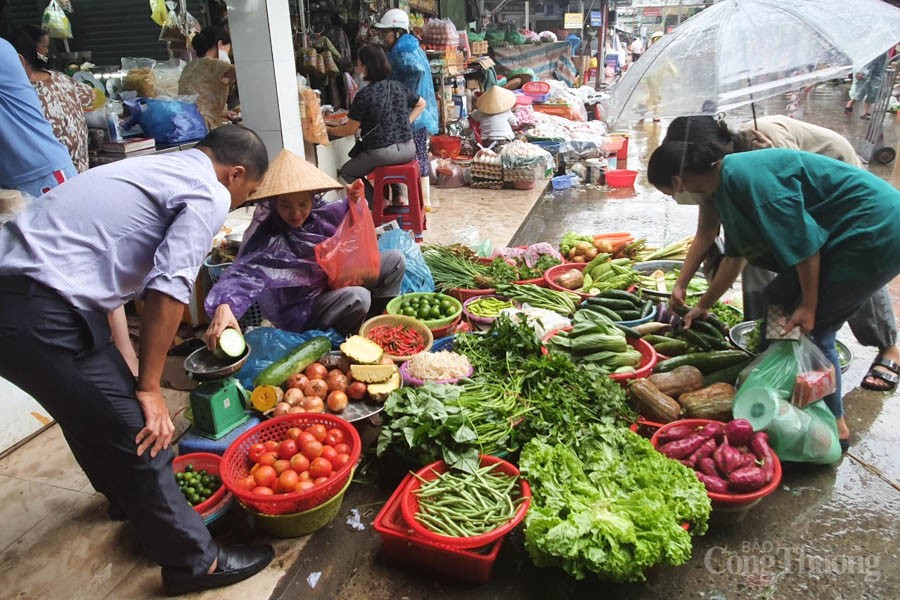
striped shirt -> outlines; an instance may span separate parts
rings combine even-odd
[[[230,193],[218,180],[210,158],[199,149],[183,152],[127,159],[87,171],[57,187],[30,204],[22,214],[0,231],[0,275],[25,275],[57,291],[76,308],[110,312],[144,290],[157,290],[183,303],[189,302],[197,274],[216,234],[224,223],[231,204]]]

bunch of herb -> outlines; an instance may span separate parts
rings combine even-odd
[[[561,261],[549,254],[542,254],[535,263],[533,267],[529,267],[526,265],[519,266],[519,280],[537,279],[543,277],[544,272],[557,265],[561,264]]]

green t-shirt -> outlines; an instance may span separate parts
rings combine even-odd
[[[876,175],[831,158],[798,150],[766,149],[728,155],[722,163],[720,184],[714,199],[726,233],[726,255],[745,257],[753,265],[779,272],[787,271],[816,252],[822,253],[821,280],[831,282],[849,282],[896,273],[900,250],[900,192]]]

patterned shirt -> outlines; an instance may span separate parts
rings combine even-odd
[[[418,103],[419,97],[402,84],[392,80],[383,80],[367,86],[358,92],[349,110],[348,119],[360,122],[360,136],[364,138],[363,143],[366,149],[373,150],[409,142],[413,139],[409,118],[412,109]]]
[[[178,95],[197,95],[197,106],[210,132],[226,123],[225,115],[229,93],[235,80],[235,73],[234,66],[217,58],[211,58],[203,57],[188,63],[182,71],[178,84]]]
[[[211,159],[199,149],[169,154],[131,158],[88,170],[45,194],[0,231],[0,275],[25,275],[54,289],[77,308],[109,313],[144,289],[155,289],[183,303],[189,303],[197,274],[212,244],[212,239],[224,223],[231,204],[229,191],[217,180]]]
[[[89,169],[88,150],[88,131],[84,115],[84,109],[90,107],[94,100],[94,92],[92,87],[75,81],[63,73],[51,71],[49,80],[32,82],[41,102],[45,117],[50,123],[57,139],[67,147],[75,167],[79,173]]]

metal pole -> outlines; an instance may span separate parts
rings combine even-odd
[[[526,30],[530,30],[530,0],[525,0],[525,17],[524,26]]]
[[[600,34],[598,37],[598,51],[597,55],[598,61],[597,73],[596,78],[598,91],[602,84],[604,78],[605,66],[605,49],[608,27],[607,16],[608,18],[608,0],[601,0],[600,6],[601,16],[601,23]]]
[[[676,27],[681,25],[682,17],[683,0],[679,0],[677,18],[677,23]]]

